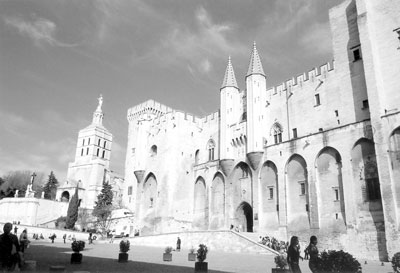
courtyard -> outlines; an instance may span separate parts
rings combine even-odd
[[[167,273],[194,272],[194,262],[189,262],[187,258],[188,250],[183,248],[180,252],[172,251],[173,255],[172,262],[163,262],[162,257],[164,249],[160,247],[151,247],[131,245],[128,263],[117,263],[119,248],[118,241],[113,244],[96,242],[96,244],[90,245],[87,244],[85,250],[82,252],[83,256],[82,264],[78,265],[74,264],[70,265],[70,258],[72,251],[70,247],[70,241],[65,244],[61,242],[52,243],[45,241],[34,241],[26,252],[25,257],[26,260],[35,260],[37,263],[37,272],[48,272],[51,265],[60,265],[65,266],[67,272],[81,271],[98,272],[136,272]],[[236,272],[245,273],[260,273],[271,272],[271,268],[275,267],[273,259],[274,255],[266,254],[228,253],[213,251],[210,248],[206,261],[208,265],[210,273]],[[390,263],[385,263],[383,267],[380,262],[374,261],[367,261],[366,266],[364,261],[360,261],[363,268],[363,273],[386,273],[393,272]],[[303,273],[312,273],[308,268],[308,261],[303,261],[300,265]]]

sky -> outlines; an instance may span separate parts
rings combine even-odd
[[[99,94],[103,95],[104,126],[114,135],[110,168],[123,176],[128,130],[127,109],[150,99],[155,100],[170,107],[201,116],[217,111],[219,107],[219,92],[229,56],[231,56],[239,88],[243,89],[253,43],[255,40],[267,78],[267,86],[273,86],[333,59],[328,10],[343,1],[339,0],[173,0],[31,0],[0,0],[0,177],[14,170],[30,170],[49,174],[52,170],[61,182],[65,181],[69,162],[73,162],[78,132],[91,123],[93,113],[97,106]]]

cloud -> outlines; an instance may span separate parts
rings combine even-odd
[[[21,18],[17,17],[5,17],[4,20],[6,24],[15,28],[19,31],[20,34],[25,35],[32,39],[34,41],[35,45],[40,46],[44,44],[48,44],[52,46],[69,47],[76,46],[76,44],[70,44],[64,43],[59,41],[54,37],[57,29],[57,27],[55,23],[51,21],[44,18],[36,18],[31,21],[26,21]]]
[[[166,35],[161,40],[161,47],[157,48],[158,54],[167,64],[174,63],[184,63],[186,67],[190,67],[188,71],[195,69],[199,72],[205,74],[211,71],[213,64],[212,62],[217,58],[221,58],[225,59],[229,54],[243,54],[248,51],[242,44],[228,40],[228,38],[234,30],[233,26],[228,23],[220,24],[214,23],[208,12],[202,6],[195,11],[195,27],[190,28],[185,24],[173,23]]]
[[[312,54],[327,54],[332,52],[332,39],[331,35],[329,21],[324,23],[316,23],[310,27],[309,27],[307,32],[303,35],[299,42],[308,52],[312,52]]]

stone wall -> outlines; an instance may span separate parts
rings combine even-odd
[[[0,222],[9,222],[18,221],[22,224],[33,225],[42,225],[48,223],[57,219],[58,217],[67,215],[68,203],[64,202],[58,202],[44,199],[32,198],[3,198],[0,202]]]

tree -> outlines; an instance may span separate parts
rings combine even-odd
[[[112,202],[113,198],[112,186],[107,182],[103,182],[103,187],[100,194],[97,197],[97,201],[95,202],[95,206],[92,215],[96,217],[97,221],[96,223],[100,228],[103,234],[105,234],[108,230],[112,222],[111,215],[113,208]]]
[[[66,223],[66,228],[69,229],[73,229],[78,218],[79,201],[78,196],[78,185],[77,185],[75,190],[75,194],[72,197],[69,204],[68,209]]]
[[[57,179],[54,174],[52,170],[48,178],[48,180],[44,187],[43,186],[44,196],[45,199],[54,200],[56,196],[56,193],[58,185],[59,184]]]
[[[3,196],[8,197],[13,197],[17,189],[19,192],[19,197],[24,197],[27,186],[31,180],[31,175],[33,172],[29,170],[18,170],[16,171],[12,171],[7,174],[3,178],[5,182],[0,185],[0,192],[3,192]],[[33,190],[37,192],[36,196],[40,196],[40,191],[42,187],[44,180],[44,174],[41,172],[37,172],[34,181],[33,186]]]

